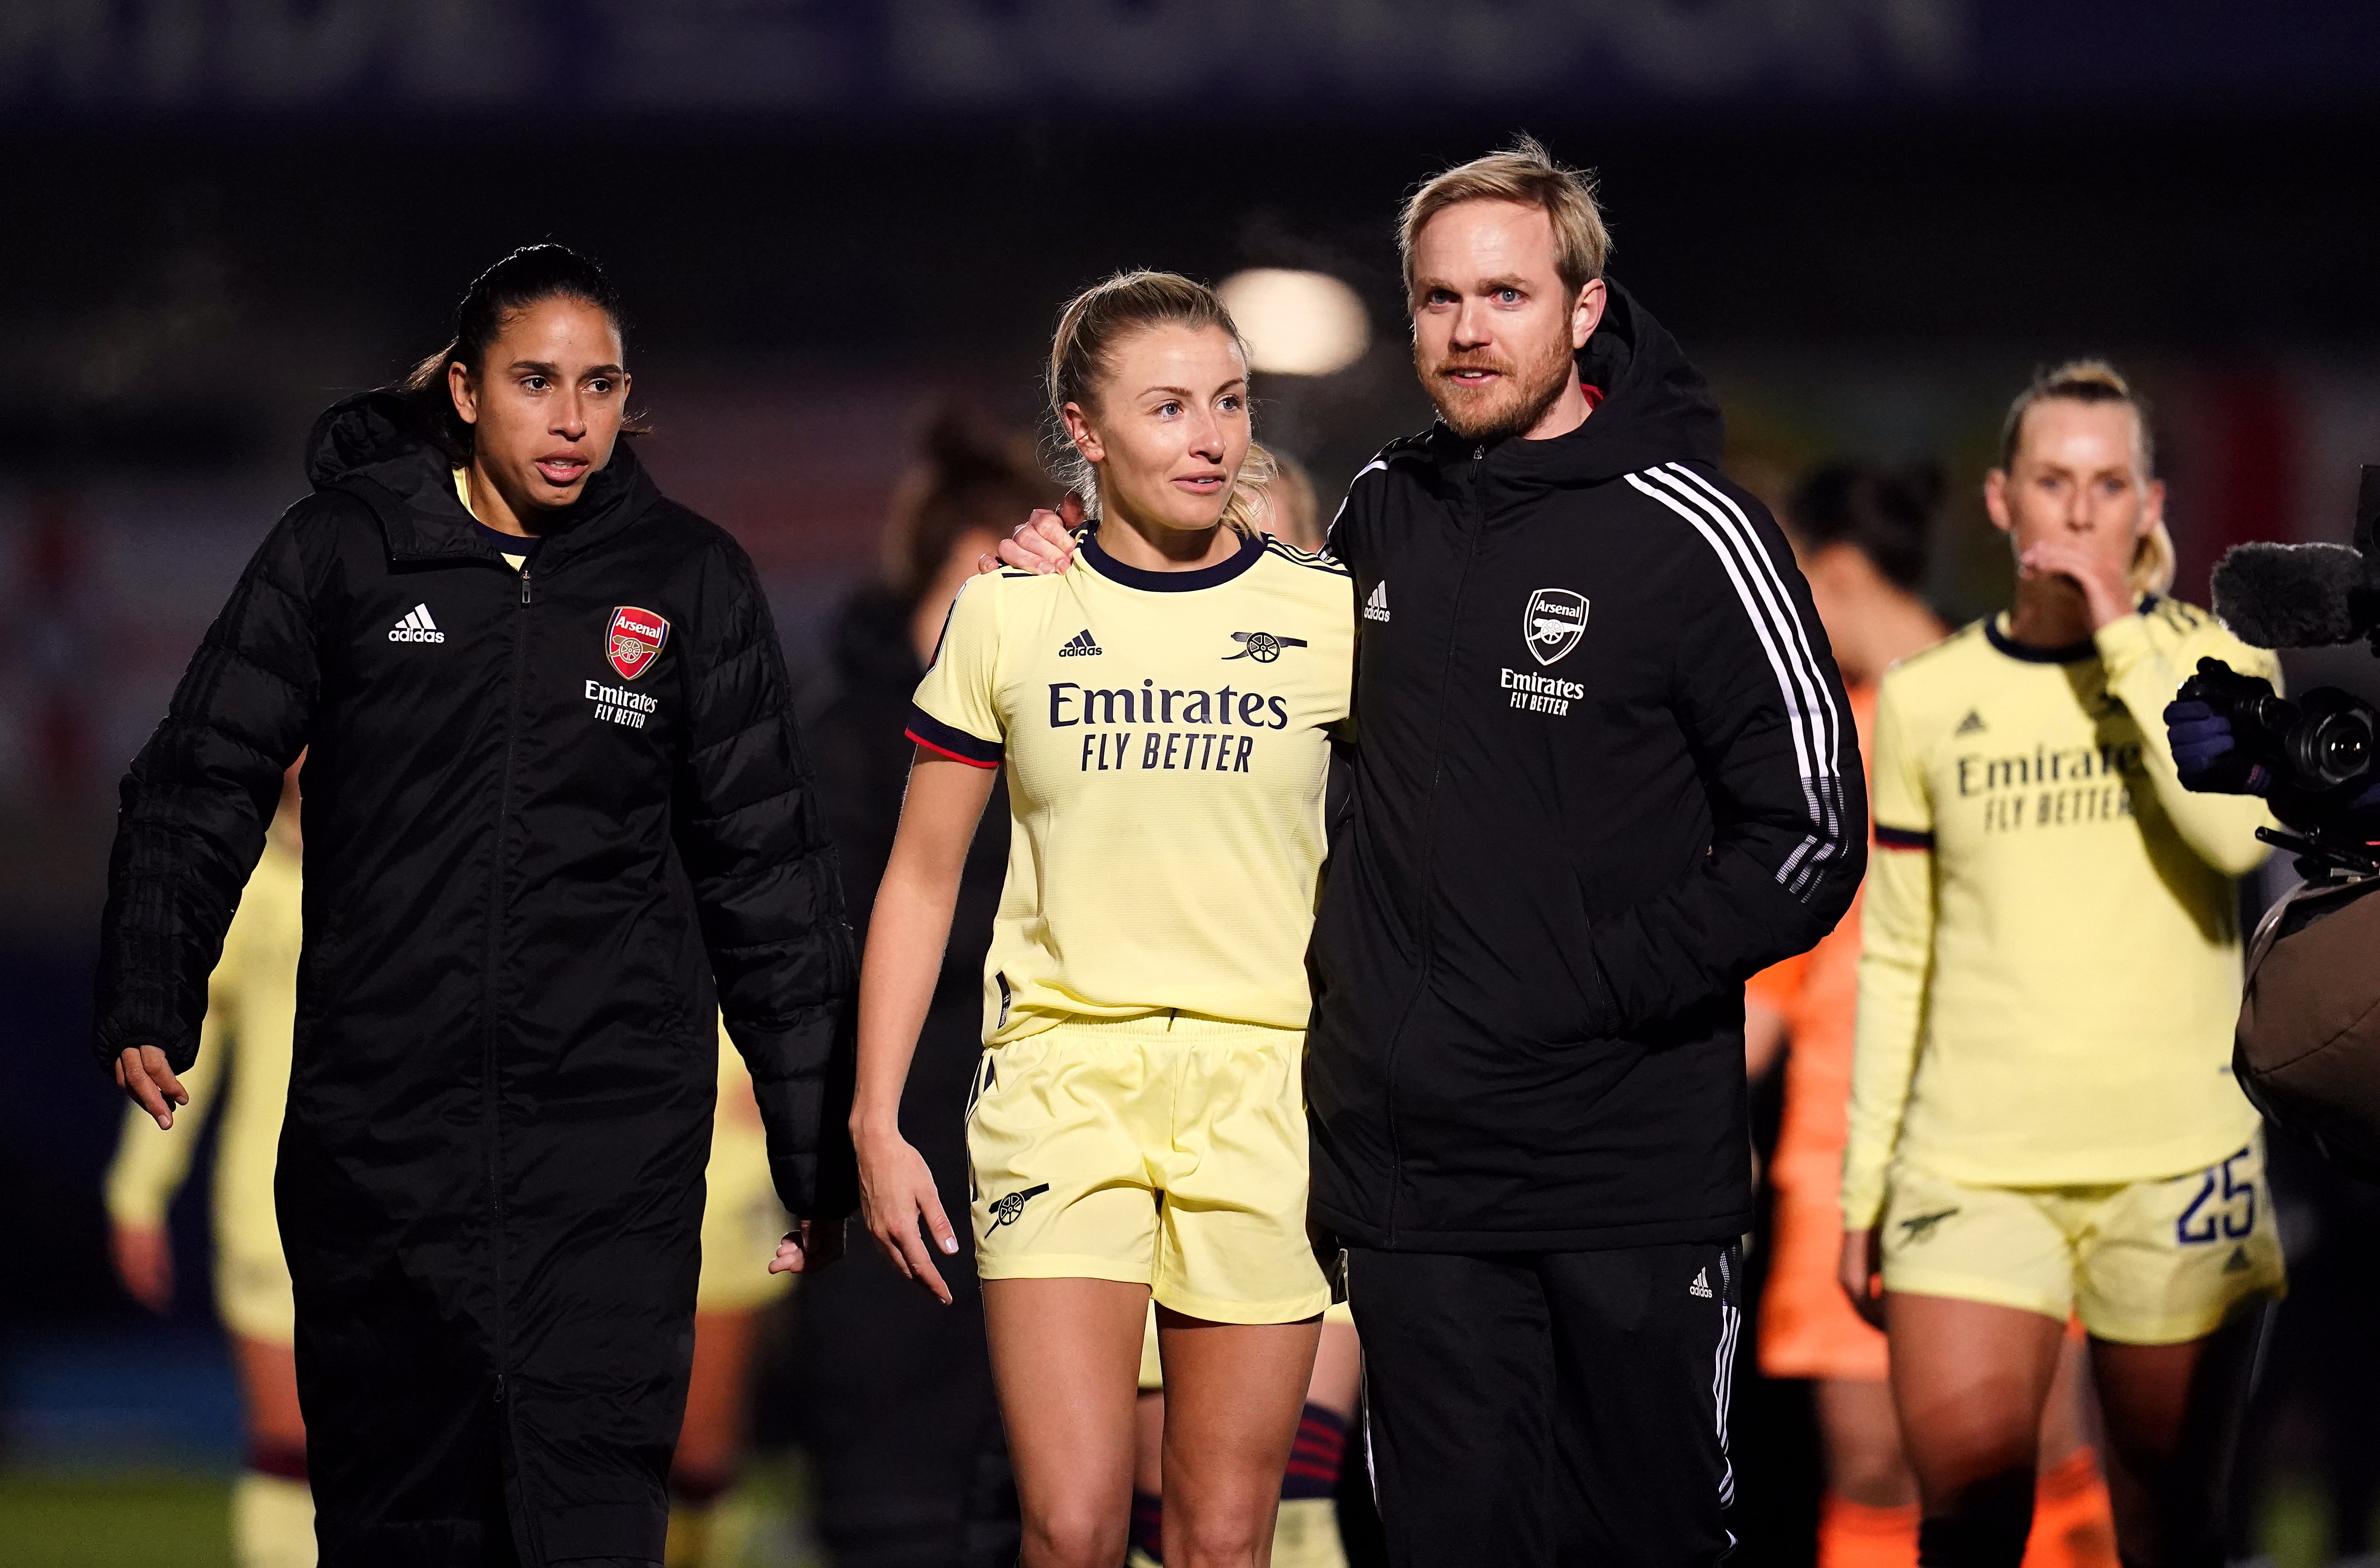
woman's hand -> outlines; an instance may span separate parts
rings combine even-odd
[[[1881,1331],[1885,1326],[1876,1233],[1874,1227],[1843,1233],[1840,1259],[1839,1280],[1859,1317]]]
[[[2127,577],[2127,565],[2111,559],[2079,541],[2054,537],[2035,543],[2024,551],[2018,562],[2021,578],[2063,578],[2082,597],[2093,631],[2101,629],[2132,612],[2135,603]]]
[[[895,1132],[889,1131],[856,1137],[864,1218],[879,1246],[900,1272],[948,1306],[953,1301],[948,1287],[920,1236],[920,1217],[944,1255],[956,1254],[959,1245],[941,1204],[930,1171],[920,1154]]]
[[[768,1268],[769,1273],[793,1272],[815,1272],[840,1258],[844,1251],[844,1235],[842,1223],[821,1224],[814,1220],[803,1220],[782,1239]]]
[[[1057,512],[1038,508],[998,546],[998,552],[978,556],[978,574],[981,575],[1006,567],[1046,575],[1061,574],[1070,565],[1075,550],[1073,532],[1082,525],[1084,510],[1079,497],[1071,492],[1064,497]]]
[[[124,1047],[113,1069],[116,1084],[154,1120],[161,1130],[172,1129],[175,1107],[188,1105],[189,1095],[170,1068],[163,1050],[152,1045]]]

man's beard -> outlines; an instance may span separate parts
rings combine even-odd
[[[1519,364],[1483,353],[1457,351],[1434,363],[1423,364],[1417,346],[1415,361],[1424,387],[1451,430],[1465,440],[1486,442],[1521,434],[1535,427],[1576,376],[1572,351],[1566,333],[1553,335]],[[1449,379],[1448,371],[1458,369],[1479,369],[1500,372],[1500,379],[1485,389],[1465,389]]]

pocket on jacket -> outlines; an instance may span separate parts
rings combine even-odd
[[[1439,962],[1433,965],[1433,988],[1448,1009],[1488,1039],[1554,1049],[1611,1037],[1615,1029],[1611,999],[1593,956],[1593,930],[1574,869],[1558,860],[1533,890],[1508,886],[1495,902],[1440,913],[1437,942]]]

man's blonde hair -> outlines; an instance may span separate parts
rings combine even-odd
[[[1414,286],[1414,249],[1418,235],[1432,219],[1451,206],[1474,201],[1499,201],[1542,208],[1548,216],[1555,238],[1557,273],[1572,294],[1603,275],[1612,243],[1597,205],[1592,175],[1560,166],[1536,140],[1524,134],[1507,149],[1443,171],[1416,188],[1405,203],[1401,219],[1400,248],[1408,294]]]

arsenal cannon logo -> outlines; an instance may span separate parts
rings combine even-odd
[[[1524,617],[1524,638],[1530,653],[1542,665],[1551,665],[1571,652],[1580,640],[1588,615],[1589,601],[1582,594],[1567,589],[1547,588],[1535,590],[1528,600]]]
[[[622,678],[634,681],[648,669],[664,646],[671,627],[666,619],[640,607],[619,607],[614,609],[606,635],[606,650],[609,662]]]

